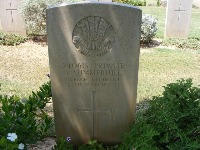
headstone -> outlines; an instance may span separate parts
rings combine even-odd
[[[129,130],[130,125],[134,120],[135,109],[137,90],[140,40],[141,16],[141,10],[135,7],[128,5],[116,3],[84,2],[78,3],[62,4],[47,9],[47,28],[50,68],[52,91],[53,99],[54,115],[56,131],[57,136],[71,137],[73,144],[87,143],[89,140],[94,139],[108,144],[112,144],[120,142],[121,134]]]
[[[165,26],[165,37],[183,38],[187,38],[189,33],[190,23],[192,8],[192,0],[168,0],[167,5],[166,21]]]
[[[18,8],[20,3],[20,0],[0,0],[0,4],[1,14],[0,14],[2,30],[5,32],[9,33],[13,33],[25,36],[26,35],[25,24],[24,26],[24,21],[21,16],[20,16],[18,12]]]

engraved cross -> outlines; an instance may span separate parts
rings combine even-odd
[[[178,21],[179,23],[180,19],[181,12],[185,12],[186,11],[181,9],[181,5],[180,3],[179,8],[178,10],[174,10],[174,11],[178,11],[179,12],[178,17]]]
[[[112,112],[112,109],[108,108],[96,108],[96,101],[95,97],[96,91],[92,91],[91,94],[91,98],[92,102],[91,104],[91,108],[77,108],[77,112],[88,112],[92,113],[93,126],[92,133],[94,139],[97,132],[96,130],[97,128],[97,113],[102,112]]]
[[[13,11],[16,11],[17,9],[12,8],[12,3],[10,3],[10,8],[8,9],[6,9],[6,11],[10,11],[11,13],[12,23],[13,21]]]

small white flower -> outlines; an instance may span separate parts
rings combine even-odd
[[[8,133],[7,138],[7,139],[13,142],[17,139],[17,135],[14,133]]]
[[[18,147],[19,150],[23,150],[24,148],[24,144],[22,143],[20,143]]]

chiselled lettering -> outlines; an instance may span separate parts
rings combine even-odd
[[[123,72],[124,67],[125,69],[125,64],[121,62],[109,63],[103,62],[95,63],[91,64],[83,62],[77,62],[75,63],[63,63],[62,66],[65,70],[65,73],[67,77],[66,80],[68,84],[68,87],[86,87],[90,86],[97,87],[118,87],[122,81],[121,77]]]

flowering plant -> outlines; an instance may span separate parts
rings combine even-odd
[[[72,146],[71,139],[72,141],[71,137],[67,137],[65,138],[61,137],[56,140],[56,144],[53,149],[54,150],[66,150],[64,149],[68,150],[72,150],[73,148],[73,144]]]
[[[17,150],[15,149],[23,150],[25,146],[23,143],[18,144],[18,141],[16,133],[8,133],[6,139],[5,136],[2,136],[0,139],[0,149],[11,150]]]
[[[4,95],[0,95],[0,150],[4,150],[23,149],[24,145],[20,142],[26,143],[27,144],[36,142],[36,141],[41,139],[47,135],[51,134],[52,130],[48,129],[52,129],[53,123],[52,119],[47,113],[44,109],[44,108],[48,102],[49,102],[51,97],[51,93],[50,82],[46,84],[42,85],[42,87],[40,87],[40,90],[36,92],[32,92],[32,96],[31,94],[28,98],[21,98],[15,95],[11,96]],[[10,131],[14,131],[16,133],[11,133]]]

